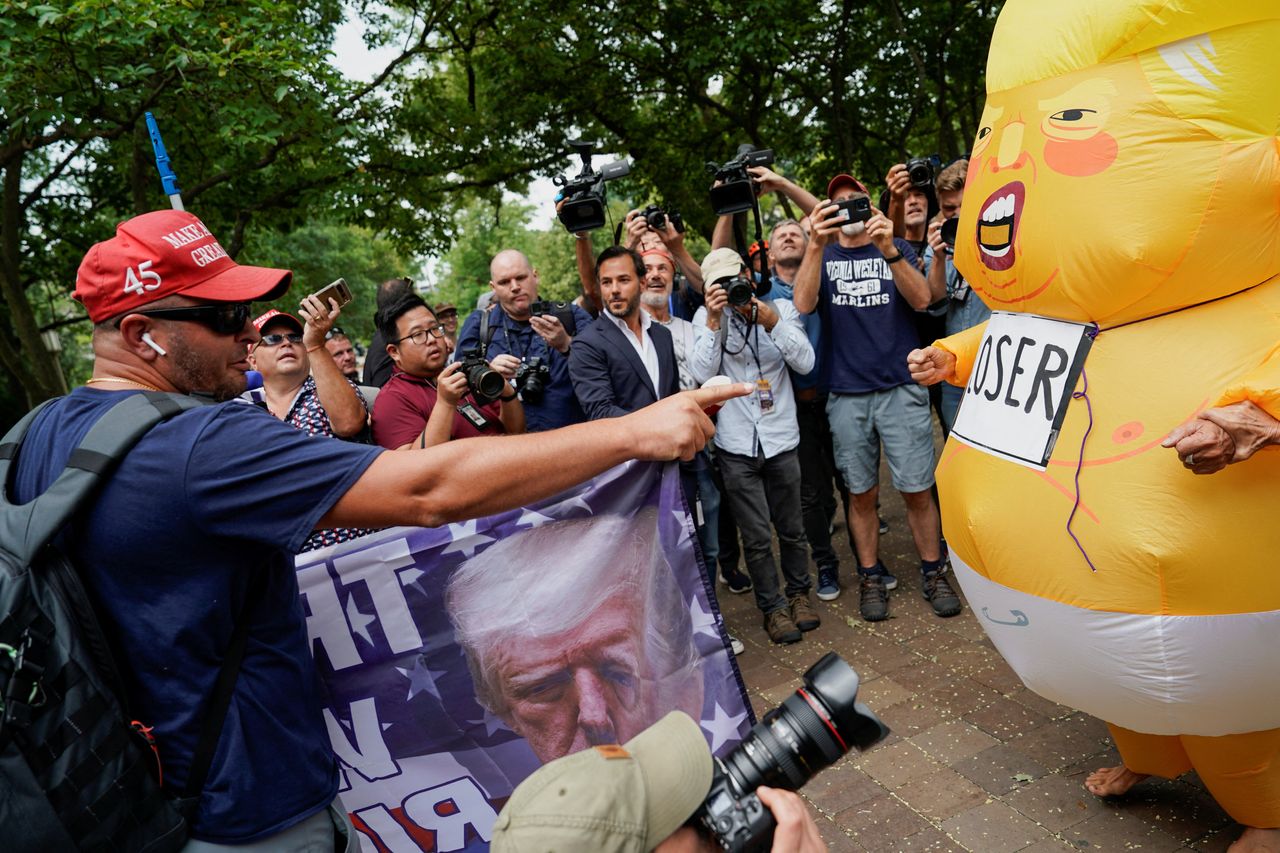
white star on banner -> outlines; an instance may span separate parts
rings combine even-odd
[[[594,514],[594,511],[581,494],[570,500],[562,502],[559,506],[564,509],[570,509],[578,507],[582,508],[589,514]]]
[[[510,729],[498,718],[490,713],[488,709],[483,709],[483,715],[481,719],[477,720],[467,720],[468,725],[484,725],[487,735],[491,737],[497,732],[501,730],[509,731]]]
[[[348,597],[346,608],[346,614],[353,631],[364,639],[368,644],[373,645],[372,639],[367,626],[376,619],[375,615],[363,614],[356,605],[355,595]]]
[[[406,701],[411,699],[418,693],[425,691],[442,701],[442,698],[435,680],[437,676],[444,676],[447,671],[431,671],[427,665],[424,656],[418,654],[412,671],[396,667],[397,671],[407,678],[410,682]]]
[[[402,586],[409,586],[415,584],[419,579],[425,575],[425,571],[412,567],[404,570],[398,573],[399,580]]]
[[[469,558],[474,556],[475,551],[480,545],[494,541],[492,537],[476,534],[477,521],[473,519],[462,523],[450,523],[448,527],[451,537],[451,544],[442,551],[443,554],[456,553],[462,553]]]
[[[678,525],[683,533],[688,537],[692,534],[690,517],[682,507],[670,510],[676,519]]]
[[[716,620],[713,614],[704,607],[700,598],[695,595],[690,606],[691,626],[694,634],[705,634],[718,640],[720,636]]]
[[[721,707],[717,701],[715,705],[714,717],[710,720],[701,720],[701,728],[711,736],[711,752],[716,752],[722,745],[738,738],[740,725],[746,718],[746,712],[731,717]]]
[[[531,528],[535,528],[553,520],[552,518],[529,509],[524,509],[515,526],[526,526]]]

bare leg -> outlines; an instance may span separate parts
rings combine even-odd
[[[858,495],[850,495],[848,510],[848,523],[853,535],[856,551],[855,555],[860,569],[871,568],[878,562],[879,524],[876,508],[876,501],[878,494],[878,486],[873,486],[871,490]]]
[[[1247,827],[1239,839],[1228,848],[1229,853],[1280,853],[1280,829],[1263,829]]]
[[[1114,767],[1102,768],[1089,775],[1084,784],[1087,790],[1100,797],[1125,795],[1136,783],[1148,778],[1148,774],[1135,773],[1122,765]]]

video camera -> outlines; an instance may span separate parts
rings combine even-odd
[[[558,199],[564,199],[556,215],[570,233],[577,233],[593,230],[604,226],[606,221],[604,194],[604,182],[628,175],[631,168],[626,161],[616,161],[606,165],[598,172],[592,170],[591,161],[595,143],[581,140],[569,140],[568,144],[581,157],[582,167],[578,174],[570,178],[560,175],[553,178],[553,183],[562,188]]]
[[[935,154],[927,157],[918,157],[910,159],[905,165],[912,185],[918,189],[923,190],[933,188],[937,173],[941,168],[941,158]]]
[[[865,752],[888,735],[890,730],[864,705],[856,701],[859,684],[858,674],[834,652],[828,652],[803,675],[803,687],[766,715],[728,756],[716,761],[709,793],[689,823],[711,837],[720,848],[731,853],[753,853],[770,850],[776,823],[771,812],[760,801],[754,791],[761,785],[795,791],[808,782],[812,777],[841,758],[851,747]]]
[[[751,210],[756,206],[757,184],[747,170],[752,167],[773,165],[775,153],[770,149],[757,149],[749,143],[743,143],[733,159],[718,166],[711,162],[706,163],[707,171],[721,184],[710,189],[710,199],[714,212],[718,215],[728,215]]]

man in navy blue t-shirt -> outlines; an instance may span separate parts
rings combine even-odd
[[[238,266],[196,216],[167,209],[122,222],[114,238],[91,247],[78,272],[75,293],[93,320],[94,372],[87,384],[46,408],[26,435],[11,488],[14,501],[27,502],[49,487],[89,428],[121,398],[147,390],[200,395],[211,403],[160,424],[140,440],[81,517],[62,534],[116,653],[132,716],[153,728],[167,789],[184,790],[198,731],[238,616],[248,618],[248,643],[216,750],[190,830],[204,850],[254,843],[273,850],[331,847],[336,831],[351,830],[335,801],[339,776],[320,710],[320,692],[291,558],[316,528],[433,525],[499,512],[550,496],[630,458],[692,458],[714,430],[701,408],[752,390],[740,385],[678,394],[632,415],[536,436],[510,436],[385,455],[380,448],[307,435],[253,406],[222,404],[246,390],[247,350],[260,339],[250,320],[249,301],[281,297],[291,281],[289,271]]]
[[[934,453],[928,394],[913,382],[906,369],[906,355],[919,345],[912,314],[943,297],[933,292],[917,267],[915,253],[906,241],[894,238],[891,221],[873,206],[866,220],[832,203],[870,197],[863,183],[844,173],[829,182],[828,199],[818,203],[810,215],[813,233],[794,283],[794,305],[806,314],[817,311],[822,323],[820,360],[829,392],[827,405],[836,462],[850,494],[848,525],[854,534],[860,578],[861,616],[871,622],[888,617],[888,590],[897,585],[879,558],[878,484],[880,448],[883,444],[894,483],[905,501],[908,521],[921,559],[923,593],[940,617],[959,613],[960,602],[943,572],[938,508],[932,496]]]

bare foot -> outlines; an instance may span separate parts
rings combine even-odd
[[[1126,794],[1136,783],[1148,778],[1148,774],[1136,773],[1123,766],[1101,768],[1090,775],[1086,780],[1084,784],[1087,790],[1099,797],[1116,796]]]
[[[1280,829],[1261,829],[1249,827],[1244,832],[1239,839],[1228,848],[1229,853],[1280,853]]]

